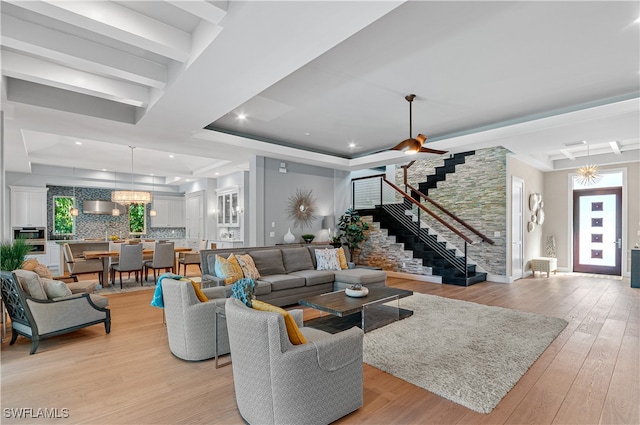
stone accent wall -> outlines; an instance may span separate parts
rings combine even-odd
[[[367,240],[361,246],[361,251],[359,260],[359,264],[364,265],[379,267],[385,270],[423,275],[430,274],[430,268],[422,266],[422,260],[412,258],[412,251],[404,250],[404,243],[397,243],[394,236],[389,236],[387,229],[381,229],[379,223],[373,222],[371,216],[363,216],[362,220],[370,223]]]
[[[468,231],[464,233],[475,242],[467,247],[470,260],[489,274],[506,275],[506,246],[507,188],[506,163],[508,150],[499,147],[475,151],[475,155],[467,156],[464,164],[457,165],[455,173],[447,175],[446,180],[438,183],[436,188],[429,191],[430,197],[493,240],[496,244],[481,243],[479,237]],[[375,222],[371,229],[369,239],[364,243],[360,263],[381,267],[387,270],[399,271],[416,274],[430,274],[430,270],[421,266],[421,261],[412,259],[410,251],[405,251],[401,244],[396,244],[393,236],[390,241],[385,230],[381,230]],[[435,173],[435,167],[444,165],[444,157],[436,157],[417,161],[408,170],[408,182],[416,188],[420,182],[426,181],[426,176]],[[422,214],[421,218],[427,225],[461,252],[464,252],[464,241],[426,214]],[[396,173],[396,184],[403,189],[403,170],[399,168]],[[494,237],[495,231],[500,232],[500,236]]]

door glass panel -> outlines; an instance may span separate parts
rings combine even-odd
[[[580,246],[579,253],[579,263],[585,265],[612,267],[616,265],[616,219],[617,215],[616,206],[616,195],[612,194],[604,195],[581,196],[579,203],[580,212],[579,233]]]

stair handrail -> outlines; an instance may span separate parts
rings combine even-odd
[[[417,207],[431,216],[458,236],[466,242],[473,245],[473,240],[472,240],[462,233],[457,229],[444,220],[421,203],[417,201],[407,194],[400,188],[393,183],[386,179],[386,175],[382,174],[374,177],[382,177],[382,180],[386,182],[392,188],[402,195],[402,197],[417,206]],[[371,178],[375,176],[369,176]]]
[[[422,198],[429,202],[456,221],[473,233],[480,237],[484,241],[494,246],[495,242],[466,222],[447,209],[437,202],[433,200],[423,193],[407,183],[406,185],[409,189],[417,194]]]
[[[415,161],[411,161],[408,165],[402,166],[404,174],[404,185],[413,192],[436,207],[466,228],[481,238],[485,242],[494,245],[496,241],[494,241],[472,226],[460,218],[437,202],[433,200],[425,194],[420,191],[408,183],[407,170]]]

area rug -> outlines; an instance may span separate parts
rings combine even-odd
[[[127,292],[133,292],[143,290],[151,290],[155,289],[155,282],[151,280],[147,282],[143,281],[143,285],[141,287],[140,282],[136,282],[134,278],[128,279],[123,279],[123,287],[121,290],[119,281],[116,277],[116,281],[115,285],[110,285],[106,287],[96,289],[96,293],[104,295],[105,294],[111,294]],[[96,285],[99,283],[96,279]]]
[[[365,334],[364,343],[364,359],[366,363],[431,392],[481,413],[489,413],[518,381],[567,324],[566,320],[424,294],[415,294],[400,300],[400,307],[414,310],[414,315]]]

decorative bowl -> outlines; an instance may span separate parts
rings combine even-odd
[[[347,288],[345,289],[345,293],[347,296],[354,297],[363,297],[367,295],[369,291],[367,287],[363,287],[359,289],[355,289]]]

